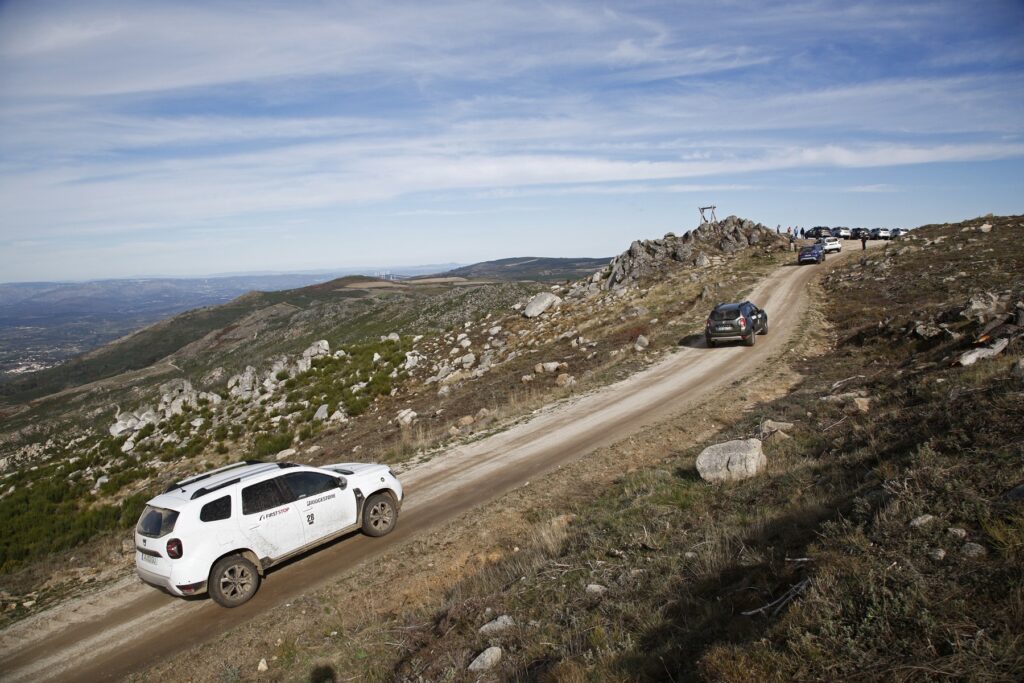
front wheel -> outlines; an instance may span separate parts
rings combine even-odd
[[[706,346],[709,348],[714,348],[715,344],[715,342],[710,336],[706,336]]]
[[[393,530],[397,522],[398,512],[391,494],[381,493],[372,496],[365,502],[362,525],[362,532],[368,536],[379,537],[385,535]]]
[[[217,561],[211,570],[208,589],[212,599],[222,606],[230,608],[239,606],[251,599],[256,592],[260,584],[260,576],[254,564],[240,555],[230,555]]]
[[[762,329],[760,333],[764,335],[767,335],[769,330],[769,324],[767,319],[765,319]]]

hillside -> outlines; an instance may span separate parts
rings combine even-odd
[[[23,592],[48,580],[37,564],[73,551],[82,563],[82,543],[97,536],[112,539],[131,524],[144,500],[174,476],[242,458],[271,457],[293,448],[306,461],[329,462],[358,457],[395,463],[409,460],[516,419],[552,399],[607,382],[617,373],[630,372],[646,363],[646,349],[672,349],[686,329],[702,322],[709,290],[736,297],[786,257],[779,243],[748,236],[775,234],[751,223],[744,229],[744,248],[723,251],[716,240],[706,240],[686,262],[662,254],[665,268],[641,287],[610,289],[611,265],[567,286],[542,287],[525,283],[397,282],[352,277],[286,292],[248,294],[224,306],[189,312],[100,349],[81,361],[84,369],[125,369],[157,358],[157,363],[66,389],[60,394],[9,407],[0,436],[0,521],[9,532],[0,541],[0,576],[10,593]],[[116,563],[104,559],[110,570],[125,566],[121,556]],[[51,580],[50,586],[78,579],[65,576]],[[541,313],[532,312],[534,299],[545,303]],[[732,262],[741,263],[740,276],[729,269]]]
[[[518,257],[478,263],[454,269],[431,277],[458,277],[470,279],[513,280],[533,280],[550,282],[574,280],[587,276],[608,264],[609,258],[566,258]]]
[[[102,280],[70,283],[52,282],[0,284],[0,382],[5,373],[18,374],[52,366],[168,317],[192,309],[223,304],[247,292],[296,288],[331,279],[328,274],[282,274],[276,275],[229,276],[203,278],[157,278]]]
[[[142,680],[180,680],[215,675],[245,677],[266,657],[270,676],[284,680],[1021,680],[1024,652],[1019,641],[1024,588],[1024,448],[1018,430],[1024,412],[1024,216],[986,217],[955,224],[927,226],[823,270],[808,294],[818,301],[773,365],[731,385],[701,407],[671,416],[533,482],[231,634],[251,649],[225,653],[222,640],[189,650],[188,655],[160,665]],[[700,288],[723,283],[721,298],[734,298],[750,284],[727,285],[737,266],[757,266],[759,258],[744,250],[702,273],[687,263],[657,257],[656,275],[547,315],[541,338],[597,320],[586,336],[594,334],[597,349],[631,357],[628,363],[579,372],[587,357],[563,340],[561,356],[585,387],[603,373],[619,375],[650,353],[668,353],[707,310]],[[731,483],[707,483],[696,470],[706,447],[736,439],[755,439],[767,456],[759,475]],[[433,404],[445,410],[443,421],[465,414],[470,382]],[[620,337],[601,336],[591,330],[617,330],[598,302],[613,300]],[[642,353],[626,342],[641,326],[654,342]],[[631,253],[656,254],[663,245],[638,243]],[[482,653],[490,652],[486,672],[468,670]],[[536,328],[519,321],[500,321],[517,332]]]

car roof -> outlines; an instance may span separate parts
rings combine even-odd
[[[308,468],[292,463],[284,462],[268,463],[260,461],[244,461],[186,478],[171,485],[157,498],[166,498],[175,501],[180,505],[197,499],[259,475],[290,468]]]

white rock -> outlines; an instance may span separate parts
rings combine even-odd
[[[402,426],[410,426],[418,416],[416,412],[411,409],[403,409],[396,415],[395,422]]]
[[[605,586],[598,584],[588,584],[585,589],[585,594],[592,596],[601,596],[605,594],[608,590]]]
[[[276,455],[276,460],[280,461],[284,460],[293,456],[297,453],[296,449],[292,448],[288,448],[281,451]]]
[[[502,615],[482,626],[478,630],[479,633],[486,636],[499,634],[510,628],[514,627],[515,623],[512,617],[508,615]]]
[[[330,422],[339,423],[344,423],[348,422],[348,418],[345,412],[338,408],[329,418]]]
[[[988,347],[979,348],[970,350],[964,353],[959,357],[958,362],[961,366],[968,366],[972,365],[979,360],[995,356],[1002,352],[1008,345],[1009,339],[1005,338],[1001,338]]]
[[[323,404],[318,407],[314,415],[313,419],[317,421],[325,421],[328,417],[328,404]]]
[[[912,528],[920,528],[929,525],[935,521],[935,517],[930,514],[923,514],[913,519],[908,525]]]
[[[468,349],[472,344],[471,340],[469,339],[464,339],[459,342],[459,346],[463,349]]]
[[[523,311],[523,315],[527,318],[534,318],[542,314],[553,306],[561,304],[561,299],[557,296],[549,292],[541,292],[532,298]]]
[[[488,671],[499,663],[502,657],[502,648],[494,646],[488,648],[478,655],[468,667],[468,671]]]
[[[988,233],[992,230],[992,226],[990,224],[986,223],[985,223],[978,228],[979,231],[983,233]]]
[[[402,339],[398,333],[392,332],[387,335],[386,339],[390,341],[397,342],[398,342]]]
[[[499,334],[503,329],[501,325],[497,325],[490,328],[488,332],[489,336],[493,337]]]
[[[266,659],[262,657],[258,664],[257,668],[258,672],[264,672],[268,671],[269,667]]]
[[[767,462],[759,439],[735,440],[710,446],[697,457],[696,466],[700,475],[704,480],[713,482],[722,481],[740,480],[755,476],[764,470]]]
[[[646,336],[642,335],[639,335],[635,342],[634,347],[634,351],[640,352],[648,348],[650,343]]]

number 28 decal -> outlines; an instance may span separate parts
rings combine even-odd
[[[314,522],[314,515],[315,514],[311,513],[306,515],[306,518],[307,524],[312,525]]]

